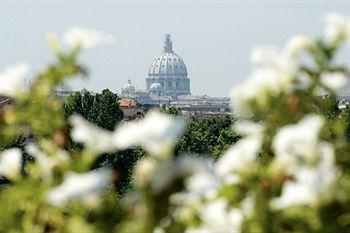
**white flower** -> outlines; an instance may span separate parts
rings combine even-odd
[[[268,46],[256,47],[252,49],[251,56],[251,61],[254,63],[263,65],[263,68],[269,68],[273,70],[277,73],[280,79],[286,79],[291,77],[289,76],[294,76],[296,72],[299,65],[298,57],[296,51],[295,52],[296,46],[296,42],[292,40],[288,42],[282,50],[272,46]]]
[[[186,183],[187,190],[190,192],[209,199],[213,197],[217,194],[217,190],[220,184],[219,180],[213,172],[208,172],[200,171],[202,172],[197,172],[188,178],[185,183]]]
[[[186,190],[190,193],[195,194],[203,198],[210,199],[216,196],[219,188],[221,184],[221,181],[217,175],[213,162],[202,160],[203,166],[199,169],[194,170],[194,173],[185,180],[185,182]]]
[[[47,200],[50,204],[59,206],[64,205],[70,201],[75,199],[82,200],[88,202],[93,199],[101,193],[107,185],[111,182],[109,178],[111,172],[107,170],[101,170],[99,171],[92,171],[84,174],[70,173],[68,174],[62,184],[54,188],[48,192],[47,196]]]
[[[303,35],[298,35],[289,39],[284,48],[284,54],[289,57],[293,57],[298,55],[302,52],[307,50],[311,47],[311,43],[310,39]]]
[[[251,58],[251,62],[261,65],[258,70],[254,71],[250,77],[241,85],[234,87],[231,92],[231,101],[233,109],[238,116],[245,117],[250,117],[254,112],[253,102],[257,107],[263,109],[268,107],[269,96],[276,96],[283,92],[287,92],[295,88],[295,81],[298,79],[297,74],[302,62],[298,55],[302,52],[307,50],[311,45],[309,39],[304,36],[297,36],[290,39],[283,49],[279,49],[275,47],[271,46],[257,47],[252,49]]]
[[[282,165],[288,167],[288,169],[293,169],[295,164],[296,165],[301,162],[306,162],[311,163],[316,161],[317,159],[319,140],[319,133],[324,123],[324,119],[318,115],[307,115],[298,122],[297,124],[284,126],[278,131],[273,141],[272,146],[275,152],[276,158]]]
[[[17,148],[11,148],[13,149],[8,149],[1,152],[0,153],[0,176],[4,176],[10,179],[16,180],[20,175],[22,163],[22,155],[21,151]]]
[[[257,136],[262,135],[262,134],[264,130],[264,126],[260,123],[258,123],[248,120],[239,119],[235,122],[234,127],[235,132],[243,136]]]
[[[6,96],[14,97],[18,96],[19,93],[23,91],[24,80],[25,81],[24,77],[29,71],[29,65],[24,63],[20,63],[13,66],[8,67],[5,71],[0,74],[0,94],[2,94]]]
[[[350,39],[350,19],[340,14],[334,13],[329,13],[331,14],[327,14],[324,18],[326,25],[324,33],[324,39],[327,44],[331,46],[338,46],[338,43],[341,43]]]
[[[50,180],[52,176],[52,168],[61,162],[66,161],[70,158],[69,157],[66,151],[58,150],[55,156],[49,156],[39,149],[35,144],[32,143],[26,146],[26,148],[27,152],[36,159],[37,163],[38,163],[42,173],[42,178],[45,179]]]
[[[188,192],[183,192],[179,193],[176,193],[171,195],[169,199],[172,204],[176,206],[176,207],[173,214],[174,218],[179,219],[179,221],[186,222],[191,221],[197,214],[202,207],[203,206],[203,202],[202,197],[194,193]]]
[[[175,145],[177,138],[181,136],[185,129],[186,123],[183,119],[178,117],[174,117],[164,114],[158,112],[152,111],[145,116],[145,118],[139,121],[125,123],[124,125],[117,127],[115,134],[115,145],[120,149],[125,149],[133,146],[140,145],[152,155],[157,156],[168,156],[171,151]]]
[[[250,59],[252,63],[269,65],[274,66],[278,61],[280,57],[280,54],[278,48],[274,46],[263,46],[261,47],[257,47],[253,48],[251,52]]]
[[[192,175],[197,173],[201,173],[203,169],[207,169],[207,162],[206,160],[190,158],[185,156],[175,160],[161,160],[155,168],[153,172],[153,176],[150,182],[151,189],[156,193],[158,193],[169,187],[172,183],[174,181],[178,179],[186,179]]]
[[[238,116],[247,117],[251,116],[253,110],[251,106],[251,102],[256,101],[258,105],[262,107],[266,107],[268,99],[266,98],[270,95],[275,95],[279,94],[282,87],[281,79],[273,69],[265,68],[256,71],[242,84],[234,87],[231,91],[231,102],[233,109]]]
[[[141,186],[144,186],[148,184],[154,174],[155,170],[156,170],[157,162],[152,158],[144,158],[137,162],[135,169],[135,173],[134,178],[137,184]]]
[[[213,202],[207,203],[201,210],[199,215],[202,221],[202,223],[198,228],[194,229],[190,229],[186,232],[197,233],[201,232],[220,233],[234,233],[241,232],[241,227],[243,220],[243,216],[242,211],[238,209],[230,208],[228,201],[224,199],[220,199]]]
[[[52,158],[47,155],[40,150],[33,144],[29,144],[26,148],[26,149],[30,155],[32,155],[37,161],[41,169],[42,173],[42,177],[46,179],[51,179],[51,171],[52,169],[55,165],[55,163]]]
[[[92,149],[100,153],[113,151],[115,148],[113,141],[113,133],[106,130],[102,129],[87,121],[82,117],[78,115],[74,115],[69,119],[73,127],[71,134],[72,139],[76,142],[83,143],[87,148]]]
[[[110,34],[100,31],[93,30],[79,27],[71,27],[63,34],[62,39],[64,43],[72,48],[76,48],[78,47],[83,49],[87,49],[101,45],[106,44],[112,44],[114,41],[114,36]]]
[[[271,206],[276,209],[281,209],[286,208],[290,206],[297,205],[305,205],[316,206],[320,204],[321,202],[329,200],[333,195],[336,189],[337,171],[334,165],[334,155],[333,150],[329,151],[329,148],[326,148],[327,153],[323,155],[322,160],[317,167],[310,167],[304,166],[300,168],[295,172],[294,176],[295,180],[293,181],[288,181],[284,184],[281,197],[273,199],[271,202]],[[330,147],[326,145],[322,146]]]
[[[331,73],[327,72],[328,73],[322,73],[320,77],[320,80],[321,84],[334,91],[338,90],[343,87],[345,86],[348,81],[348,79],[344,73],[340,72],[335,72]]]
[[[165,230],[162,228],[158,226],[159,227],[156,227],[153,231],[153,233],[165,233]]]
[[[293,165],[293,161],[285,165],[289,167],[293,167],[293,181],[288,181],[283,185],[282,194],[279,198],[276,198],[271,201],[271,207],[277,209],[281,209],[296,205],[306,205],[315,206],[319,205],[322,201],[326,201],[332,198],[336,189],[336,183],[338,176],[338,172],[335,163],[335,158],[334,149],[331,144],[324,142],[319,142],[317,145],[317,163],[312,164],[302,163],[297,166]]]
[[[257,136],[250,136],[240,140],[229,149],[216,163],[216,172],[222,177],[229,175],[233,172],[236,173],[247,172],[251,171],[253,166],[256,161],[256,157],[259,150],[262,142],[261,137]]]
[[[244,216],[248,218],[253,215],[255,208],[254,209],[255,205],[256,199],[254,194],[248,194],[241,202],[241,206],[242,212],[244,215]]]
[[[172,194],[169,201],[177,207],[174,212],[173,216],[177,218],[181,221],[187,222],[194,218],[198,212],[202,207],[205,201],[210,201],[214,200],[217,196],[218,190],[221,186],[221,181],[216,174],[214,169],[213,164],[210,160],[199,160],[196,162],[191,161],[187,162],[184,159],[184,162],[179,164],[195,164],[191,170],[191,167],[185,169],[189,171],[192,170],[194,172],[186,178],[184,182],[185,188],[183,192]]]

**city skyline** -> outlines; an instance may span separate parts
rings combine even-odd
[[[70,83],[72,90],[78,90],[84,87],[95,92],[107,88],[118,93],[129,78],[139,89],[145,89],[145,79],[152,61],[162,50],[164,34],[170,33],[174,42],[174,49],[183,59],[186,64],[191,82],[191,92],[195,95],[227,96],[231,86],[239,83],[246,78],[253,69],[249,59],[250,51],[254,46],[270,44],[282,46],[282,42],[292,35],[297,34],[305,34],[311,37],[317,32],[321,31],[323,26],[320,19],[326,13],[336,11],[349,15],[350,9],[350,3],[346,1],[320,1],[312,3],[284,1],[279,3],[272,1],[255,2],[223,1],[218,3],[199,1],[173,3],[169,2],[128,2],[106,1],[100,3],[92,1],[80,2],[56,1],[52,3],[47,1],[2,1],[1,2],[1,70],[4,66],[25,61],[33,65],[33,74],[41,68],[45,61],[52,60],[48,46],[44,44],[45,34],[50,31],[60,34],[67,28],[74,25],[87,27],[105,31],[114,34],[117,43],[85,52],[82,57],[82,61],[88,65],[90,72],[90,78],[81,80]],[[339,59],[350,61],[350,52],[344,52]],[[64,13],[65,17],[60,16]]]

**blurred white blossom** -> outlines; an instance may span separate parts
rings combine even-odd
[[[194,193],[188,192],[183,192],[170,195],[170,203],[178,207],[174,210],[173,216],[177,219],[182,222],[188,222],[192,220],[195,217],[202,207],[204,203],[203,202],[202,197]]]
[[[221,181],[217,175],[213,165],[209,167],[208,167],[204,165],[202,169],[198,170],[189,177],[186,179],[185,184],[187,189],[190,193],[195,194],[203,198],[211,199],[217,195],[218,189],[221,185]]]
[[[251,171],[253,166],[256,162],[256,158],[257,154],[260,149],[262,141],[261,137],[257,136],[249,136],[251,137],[246,137],[240,140],[235,144],[224,154],[221,157],[216,163],[216,172],[222,177],[228,176],[229,177],[232,172],[238,173]]]
[[[260,46],[258,47],[254,47],[251,52],[250,57],[250,61],[255,64],[275,65],[278,60],[280,56],[278,47],[274,46]]]
[[[60,163],[64,161],[68,161],[69,157],[69,156],[66,151],[59,150],[57,151],[55,156],[50,156],[45,153],[37,147],[34,143],[30,143],[30,144],[26,146],[26,149],[29,154],[35,158],[41,170],[42,174],[42,178],[46,180],[50,180],[52,177],[52,171],[53,167]]]
[[[52,158],[47,155],[39,149],[36,145],[32,144],[29,144],[26,148],[26,149],[30,155],[34,157],[37,161],[40,167],[42,173],[42,177],[46,179],[51,179],[51,173],[52,169],[55,165],[55,163]]]
[[[255,200],[256,202],[255,198],[254,193],[250,193],[252,194],[248,194],[241,202],[241,208],[243,215],[247,218],[249,218],[253,213],[254,215]]]
[[[337,172],[334,164],[328,162],[322,161],[317,167],[303,166],[295,172],[293,181],[288,181],[284,184],[281,197],[272,200],[271,204],[273,208],[280,209],[286,208],[290,206],[297,205],[306,205],[315,206],[319,205],[322,201],[326,201],[331,198],[336,188]],[[329,157],[335,156],[332,154],[325,155]]]
[[[208,203],[202,208],[199,214],[202,222],[200,226],[194,229],[188,229],[185,233],[234,233],[241,232],[241,227],[243,220],[243,215],[240,209],[231,208],[227,200],[223,199],[218,199],[218,200]]]
[[[25,63],[20,63],[9,67],[0,74],[0,94],[11,97],[16,97],[19,93],[23,91],[25,79],[25,75],[27,75],[29,71],[29,65]]]
[[[298,35],[289,39],[285,45],[282,49],[280,49],[274,46],[262,46],[253,48],[251,55],[251,61],[257,64],[261,64],[275,69],[289,71],[295,71],[296,62],[298,61],[298,55],[303,52],[309,49],[311,45],[310,39],[303,35]]]
[[[91,171],[86,173],[80,174],[74,173],[72,172],[67,174],[62,184],[50,190],[47,195],[47,200],[50,204],[59,206],[64,205],[70,201],[75,199],[83,201],[89,205],[89,201],[94,199],[111,183],[110,174],[110,170],[100,170],[98,171]]]
[[[72,139],[76,142],[83,143],[87,148],[92,149],[98,152],[109,152],[115,149],[113,138],[113,132],[108,131],[98,127],[84,119],[84,118],[78,115],[73,115],[70,119],[73,129],[72,127],[71,135]]]
[[[209,160],[202,159],[204,160],[194,160],[197,164],[192,170],[194,172],[184,179],[185,189],[181,192],[173,194],[170,198],[170,202],[177,207],[174,212],[174,217],[179,219],[180,221],[185,222],[191,221],[196,215],[207,201],[213,201],[217,197],[219,188],[221,187],[221,180],[217,175],[214,169],[214,164]],[[188,163],[185,159],[183,164]],[[194,162],[188,162],[191,164]],[[191,170],[190,168],[185,170]]]
[[[276,96],[283,92],[287,92],[295,88],[295,81],[298,80],[298,72],[300,67],[304,62],[299,55],[303,52],[308,51],[311,46],[310,40],[301,34],[290,39],[282,49],[272,46],[264,46],[253,48],[251,55],[251,61],[259,66],[244,83],[233,88],[231,92],[231,101],[234,112],[241,117],[250,117],[254,112],[254,104],[261,108],[267,107],[269,99],[267,98],[270,96]]]
[[[283,47],[283,52],[287,57],[292,58],[297,56],[303,52],[309,50],[312,44],[310,40],[310,39],[303,35],[298,35],[289,39],[286,44],[284,48]]]
[[[120,149],[125,149],[137,145],[141,146],[152,155],[160,157],[169,156],[169,154],[173,149],[176,143],[178,138],[183,134],[186,124],[183,118],[177,117],[173,117],[166,114],[160,113],[155,111],[149,112],[141,121],[128,122],[116,128],[114,137],[115,145]]]
[[[185,191],[192,195],[196,195],[202,199],[211,200],[215,198],[218,193],[218,191],[222,184],[221,178],[219,177],[215,168],[215,164],[210,160],[204,159],[197,160],[197,166],[193,169],[193,173],[185,179]]]
[[[250,120],[239,119],[235,122],[234,127],[235,132],[243,136],[261,136],[264,130],[264,125],[260,123],[254,122]]]
[[[242,84],[234,87],[231,91],[231,103],[235,114],[242,117],[250,117],[253,113],[253,107],[251,106],[254,101],[256,101],[258,105],[263,107],[267,105],[268,101],[267,97],[270,95],[274,95],[279,94],[282,87],[281,79],[275,71],[269,68],[264,68],[256,71]]]
[[[328,46],[338,46],[338,43],[342,43],[344,41],[349,41],[350,39],[350,19],[343,15],[336,13],[329,13],[331,14],[327,14],[324,18],[325,24],[326,24],[324,32],[324,39]]]
[[[22,154],[19,148],[13,148],[11,149],[7,149],[1,152],[0,153],[0,176],[4,176],[10,179],[16,180],[20,175],[21,171],[22,161]]]
[[[293,41],[288,44],[282,49],[277,48],[273,46],[262,46],[253,48],[251,55],[251,60],[253,63],[263,66],[260,68],[268,68],[273,70],[278,75],[282,81],[281,81],[277,83],[283,83],[282,80],[288,80],[296,74],[299,63],[298,56],[295,55],[296,51],[291,47],[296,47],[296,45],[292,44]],[[302,51],[298,51],[299,54]]]
[[[274,150],[276,157],[277,161],[290,169],[294,169],[292,168],[299,163],[311,163],[317,161],[318,157],[319,135],[321,129],[324,123],[324,119],[318,115],[307,115],[298,122],[297,124],[284,126],[278,131],[273,140],[272,146]]]
[[[149,158],[144,158],[138,161],[135,167],[135,171],[134,178],[136,183],[142,187],[142,186],[146,186],[150,181],[153,176],[156,169],[157,163],[155,159],[153,158],[151,158],[147,157]]]
[[[314,206],[328,199],[332,194],[334,190],[338,172],[335,166],[334,150],[331,144],[319,140],[319,134],[325,120],[320,116],[316,115],[307,115],[296,124],[283,127],[277,134],[273,142],[273,147],[276,154],[276,161],[284,166],[286,173],[293,175],[293,180],[288,181],[284,184],[281,197],[274,199],[271,203],[272,207],[277,209],[286,208],[295,205],[310,205]]]
[[[158,193],[162,191],[171,185],[174,180],[181,179],[185,180],[194,174],[201,173],[203,174],[203,170],[207,169],[207,161],[205,160],[192,158],[185,156],[175,160],[160,160],[153,173],[153,177],[150,181],[150,186],[152,190],[156,193]],[[191,187],[194,188],[196,187]]]
[[[332,72],[321,73],[320,80],[321,84],[330,89],[333,91],[336,91],[340,89],[346,85],[348,81],[348,79],[344,73],[342,72],[336,72],[330,73]]]
[[[114,43],[114,36],[105,32],[90,29],[78,27],[70,27],[62,36],[62,41],[67,45],[72,48],[90,49],[91,48],[101,45]]]

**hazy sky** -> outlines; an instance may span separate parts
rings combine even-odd
[[[214,96],[226,96],[233,85],[238,83],[248,76],[252,67],[249,61],[249,55],[252,48],[258,45],[274,44],[280,46],[292,35],[302,33],[310,36],[317,35],[323,28],[321,18],[327,12],[339,12],[350,15],[350,1],[203,1],[77,1],[42,1],[29,1],[1,0],[1,69],[7,65],[24,61],[31,63],[35,72],[53,59],[45,41],[45,33],[51,31],[62,33],[68,26],[82,26],[101,30],[115,34],[116,44],[96,48],[86,51],[80,59],[90,67],[90,78],[73,82],[70,89],[79,90],[84,87],[96,91],[108,88],[117,92],[130,77],[137,87],[144,89],[148,69],[152,61],[161,51],[165,32],[172,35],[174,51],[182,57],[186,64],[191,82],[191,90],[193,94],[206,94]],[[341,57],[350,61],[350,53],[348,49]]]

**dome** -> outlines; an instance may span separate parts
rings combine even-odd
[[[187,77],[187,69],[185,64],[181,57],[175,53],[172,49],[172,43],[168,34],[167,36],[164,44],[164,48],[163,52],[154,59],[149,69],[149,76],[160,75],[186,75]]]
[[[159,96],[163,96],[163,88],[161,84],[156,82],[157,83],[152,83],[152,85],[151,85],[149,90],[152,95]]]
[[[122,91],[125,92],[134,92],[136,89],[134,85],[132,84],[130,78],[127,83],[123,86]]]
[[[151,91],[151,86],[157,82],[161,87],[162,94],[166,96],[170,96],[176,99],[177,96],[190,94],[190,80],[188,76],[186,65],[179,55],[178,55],[173,51],[172,42],[169,34],[166,34],[163,48],[163,52],[154,59],[149,68],[148,75],[146,79],[146,90]]]
[[[150,86],[150,90],[161,90],[162,88],[161,84],[159,83],[154,83]]]

